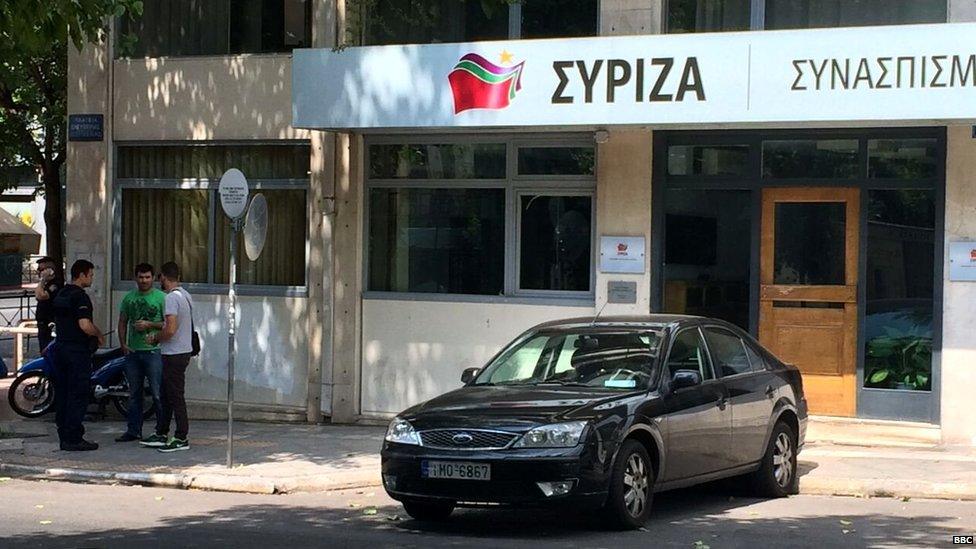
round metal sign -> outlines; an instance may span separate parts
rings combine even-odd
[[[245,252],[248,258],[252,261],[257,260],[261,253],[266,241],[268,222],[268,211],[267,202],[263,194],[257,194],[251,201],[247,214],[243,231]]]
[[[231,168],[224,173],[220,180],[218,191],[222,208],[225,214],[232,219],[237,219],[243,214],[246,208],[249,189],[245,176],[241,171],[235,168]]]

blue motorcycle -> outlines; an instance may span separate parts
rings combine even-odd
[[[53,409],[55,387],[53,381],[54,342],[42,351],[41,355],[23,365],[8,390],[8,400],[11,407],[17,414],[27,418],[40,417]],[[123,417],[127,417],[130,390],[124,373],[125,359],[120,347],[95,350],[93,357],[93,370],[90,378],[91,402],[99,404],[99,409],[103,411],[109,399]],[[145,419],[155,415],[155,405],[147,384],[143,392],[143,413]]]

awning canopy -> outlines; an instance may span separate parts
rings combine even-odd
[[[0,208],[0,254],[18,253],[26,255],[38,253],[40,247],[41,235],[37,232],[23,223],[14,215]]]

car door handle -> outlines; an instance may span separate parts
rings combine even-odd
[[[771,385],[767,385],[765,391],[765,395],[770,399],[774,397],[775,393],[774,389]]]

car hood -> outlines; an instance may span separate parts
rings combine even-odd
[[[463,428],[491,428],[522,431],[541,424],[565,420],[588,419],[603,415],[617,401],[631,398],[643,392],[619,392],[581,387],[539,386],[528,387],[498,386],[468,386],[442,395],[406,410],[399,416],[411,422],[417,430],[452,427]]]

